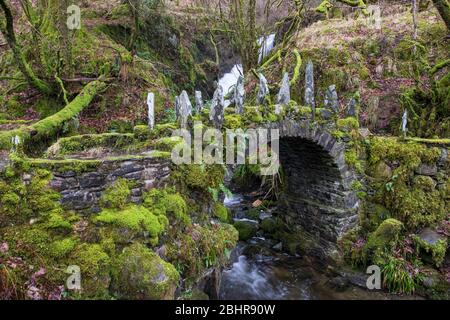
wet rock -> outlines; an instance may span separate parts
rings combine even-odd
[[[259,215],[259,219],[262,220],[264,220],[270,218],[272,218],[272,214],[270,212],[262,211],[261,212]]]
[[[279,251],[281,251],[283,247],[282,242],[279,242],[279,243],[272,247],[272,249]]]
[[[197,288],[199,296],[197,297],[203,300],[207,300],[207,298],[214,300],[218,300],[219,298],[220,287],[222,278],[221,270],[216,268],[212,268],[207,270],[201,277],[197,284]]]

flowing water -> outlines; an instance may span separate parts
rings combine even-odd
[[[300,300],[323,299],[397,299],[402,297],[390,295],[386,293],[370,291],[364,288],[365,275],[359,275],[361,285],[350,284],[342,277],[325,273],[323,265],[318,265],[306,257],[292,256],[282,252],[277,241],[266,237],[259,230],[257,235],[249,241],[240,242],[232,254],[232,265],[223,271],[219,299],[226,300]],[[224,204],[232,210],[235,221],[259,222],[247,216],[248,209],[255,198],[238,195],[225,199]],[[259,217],[263,218],[271,215],[273,213],[261,211]]]

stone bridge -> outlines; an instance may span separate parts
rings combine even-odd
[[[359,179],[356,174],[348,165],[345,160],[346,143],[339,141],[332,136],[328,129],[309,120],[298,121],[286,119],[276,123],[269,124],[268,128],[279,129],[280,143],[279,157],[281,166],[285,175],[285,187],[281,202],[281,206],[288,216],[287,220],[302,227],[326,245],[334,242],[349,229],[357,223],[357,217],[359,202],[356,193],[352,188],[352,184]]]

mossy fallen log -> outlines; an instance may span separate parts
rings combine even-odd
[[[41,120],[30,126],[23,126],[13,130],[2,132],[0,134],[0,150],[10,149],[12,146],[12,139],[16,136],[20,137],[20,140],[23,142],[33,137],[33,138],[50,137],[58,132],[66,122],[77,116],[84,108],[88,106],[98,92],[105,88],[106,84],[101,81],[95,80],[86,85],[76,97],[60,111],[46,118]]]

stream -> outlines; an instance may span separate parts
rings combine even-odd
[[[402,299],[406,297],[396,296],[380,291],[370,291],[364,288],[365,278],[364,274],[351,275],[354,283],[359,281],[359,285],[351,283],[353,281],[342,276],[332,276],[324,272],[324,267],[305,257],[292,256],[282,252],[279,242],[265,236],[260,229],[255,236],[246,242],[240,241],[231,256],[232,261],[230,267],[223,271],[219,295],[220,300],[321,300],[388,299]],[[259,224],[261,220],[270,217],[275,211],[260,211],[258,222],[247,215],[255,198],[240,194],[236,194],[230,199],[225,199],[224,203],[233,214],[234,221],[245,221],[252,223]],[[413,299],[418,297],[408,297]]]

